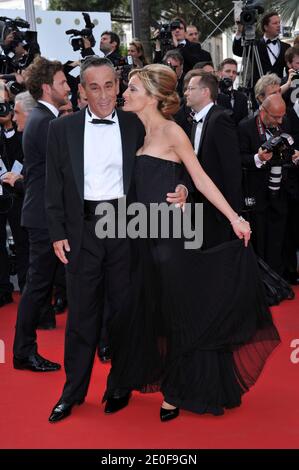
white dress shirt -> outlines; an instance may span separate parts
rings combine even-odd
[[[90,123],[91,119],[100,119],[86,108],[86,113],[84,135],[84,199],[92,201],[108,200],[120,198],[124,196],[123,179],[123,160],[121,136],[117,112],[104,118],[116,122],[110,125],[104,124],[96,124]]]
[[[198,123],[196,129],[194,141],[194,150],[197,156],[198,153],[201,136],[203,124],[205,118],[209,111],[212,107],[215,104],[212,102],[207,105],[201,110],[200,111],[195,113],[193,119],[194,120]],[[203,122],[198,122],[200,121],[202,121]]]
[[[56,117],[58,117],[59,113],[59,110],[52,104],[42,100],[38,100],[38,102],[42,104],[48,108],[55,116]]]
[[[275,45],[272,43],[266,44],[267,48],[267,52],[272,66],[273,66],[277,59],[279,55],[280,51],[280,43],[278,39],[276,38],[274,39],[277,40],[277,41]],[[265,44],[269,38],[268,38],[264,35],[263,40],[264,38]]]

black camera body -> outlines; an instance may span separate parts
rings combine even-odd
[[[286,133],[281,133],[280,135],[272,137],[263,144],[262,144],[261,148],[268,151],[273,153],[272,158],[267,162],[272,166],[278,165],[283,166],[292,164],[292,156],[294,152],[294,140],[292,136]]]
[[[9,115],[9,114],[13,112],[14,107],[13,103],[5,101],[0,103],[0,117],[5,117]]]
[[[294,74],[291,79],[291,81],[298,80],[299,80],[299,70],[297,70]]]
[[[30,24],[26,21],[18,18],[14,20],[7,17],[0,17],[0,46],[2,46],[4,52],[1,56],[0,63],[0,70],[2,74],[8,73],[25,69],[33,61],[35,54],[40,52],[39,46],[37,42],[37,32],[29,30],[25,31],[20,31],[19,28],[29,28]],[[20,43],[26,52],[21,57],[17,57],[15,50]],[[9,44],[5,44],[5,40],[9,33],[13,33],[13,39]]]
[[[91,22],[90,15],[87,13],[82,12],[85,22],[85,28],[81,30],[71,29],[64,32],[68,35],[72,35],[71,39],[70,40],[71,46],[72,44],[73,51],[82,50],[84,49],[84,44],[83,37],[86,37],[89,41],[91,45],[91,47],[94,47],[96,42],[92,31],[95,25]]]
[[[159,25],[159,34],[157,38],[162,44],[163,45],[171,45],[172,43],[172,31],[180,27],[180,23],[179,19],[174,21],[170,23],[164,24]]]
[[[258,15],[264,13],[263,0],[247,0],[244,5],[241,12],[240,18],[240,22],[244,27],[243,36],[246,41],[253,41],[256,36],[256,24],[258,20]]]

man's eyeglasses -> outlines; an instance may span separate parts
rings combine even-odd
[[[196,89],[204,89],[209,87],[203,86],[199,86],[191,87],[193,86],[188,86],[184,89],[187,91],[192,91]]]

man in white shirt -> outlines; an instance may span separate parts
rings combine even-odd
[[[23,136],[25,193],[23,206],[21,223],[27,229],[29,237],[29,267],[25,285],[19,305],[14,343],[14,368],[42,372],[48,372],[60,369],[60,365],[45,359],[37,353],[36,329],[42,308],[51,297],[52,288],[54,275],[58,264],[52,249],[46,218],[45,204],[46,148],[49,125],[58,115],[58,108],[67,102],[70,90],[65,77],[62,64],[57,61],[51,61],[39,56],[26,70],[26,86],[33,97],[38,103],[31,113],[26,123]],[[55,314],[50,310],[47,320],[48,324],[44,326],[48,329],[55,327]]]
[[[261,28],[264,34],[263,38],[257,40],[257,47],[262,67],[262,75],[269,73],[276,73],[281,79],[283,76],[284,70],[286,66],[285,57],[285,52],[291,46],[288,44],[280,41],[279,37],[281,26],[280,18],[277,12],[273,11],[264,15],[261,20]],[[243,54],[243,47],[249,47],[247,46],[243,46],[242,41],[242,34],[244,30],[244,26],[240,24],[238,26],[238,30],[233,42],[233,53],[241,58]],[[257,66],[256,61],[254,61],[253,86],[255,85],[260,76]]]
[[[231,116],[232,112],[214,104],[218,95],[218,80],[214,75],[200,70],[193,73],[185,92],[187,106],[191,107],[194,113],[191,140],[197,157],[203,168],[217,186],[231,205],[236,211],[240,210],[242,201],[241,192],[241,162],[237,132],[235,124]],[[231,239],[233,235],[230,226],[220,212],[216,209],[195,190],[196,201],[204,201],[204,222],[203,226],[204,234],[203,248],[214,246]]]
[[[126,238],[109,238],[101,239],[96,236],[95,226],[99,218],[94,211],[100,202],[109,202],[117,209],[119,203],[125,195],[128,201],[134,201],[134,190],[131,184],[136,152],[142,146],[144,138],[144,127],[135,115],[115,108],[119,85],[116,73],[109,59],[93,56],[85,60],[81,67],[81,84],[87,97],[88,107],[69,117],[53,123],[50,129],[48,145],[48,175],[46,197],[49,226],[55,252],[59,259],[66,265],[69,314],[65,342],[65,361],[66,381],[61,398],[52,410],[49,421],[53,423],[69,416],[74,405],[83,403],[87,393],[97,344],[103,319],[104,289],[108,298],[111,315],[117,314],[123,306],[130,284],[130,240]],[[105,413],[117,412],[128,404],[131,392],[122,390],[118,395],[107,399]],[[169,202],[180,203],[186,200],[185,189],[178,186],[177,192],[170,195]]]

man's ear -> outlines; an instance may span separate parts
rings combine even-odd
[[[84,86],[80,83],[78,84],[78,88],[80,95],[80,97],[87,100],[87,99]]]
[[[51,91],[51,85],[43,83],[41,86],[43,93],[44,94],[49,94]]]
[[[118,77],[116,80],[116,86],[117,96],[119,94],[120,90],[120,83]]]

